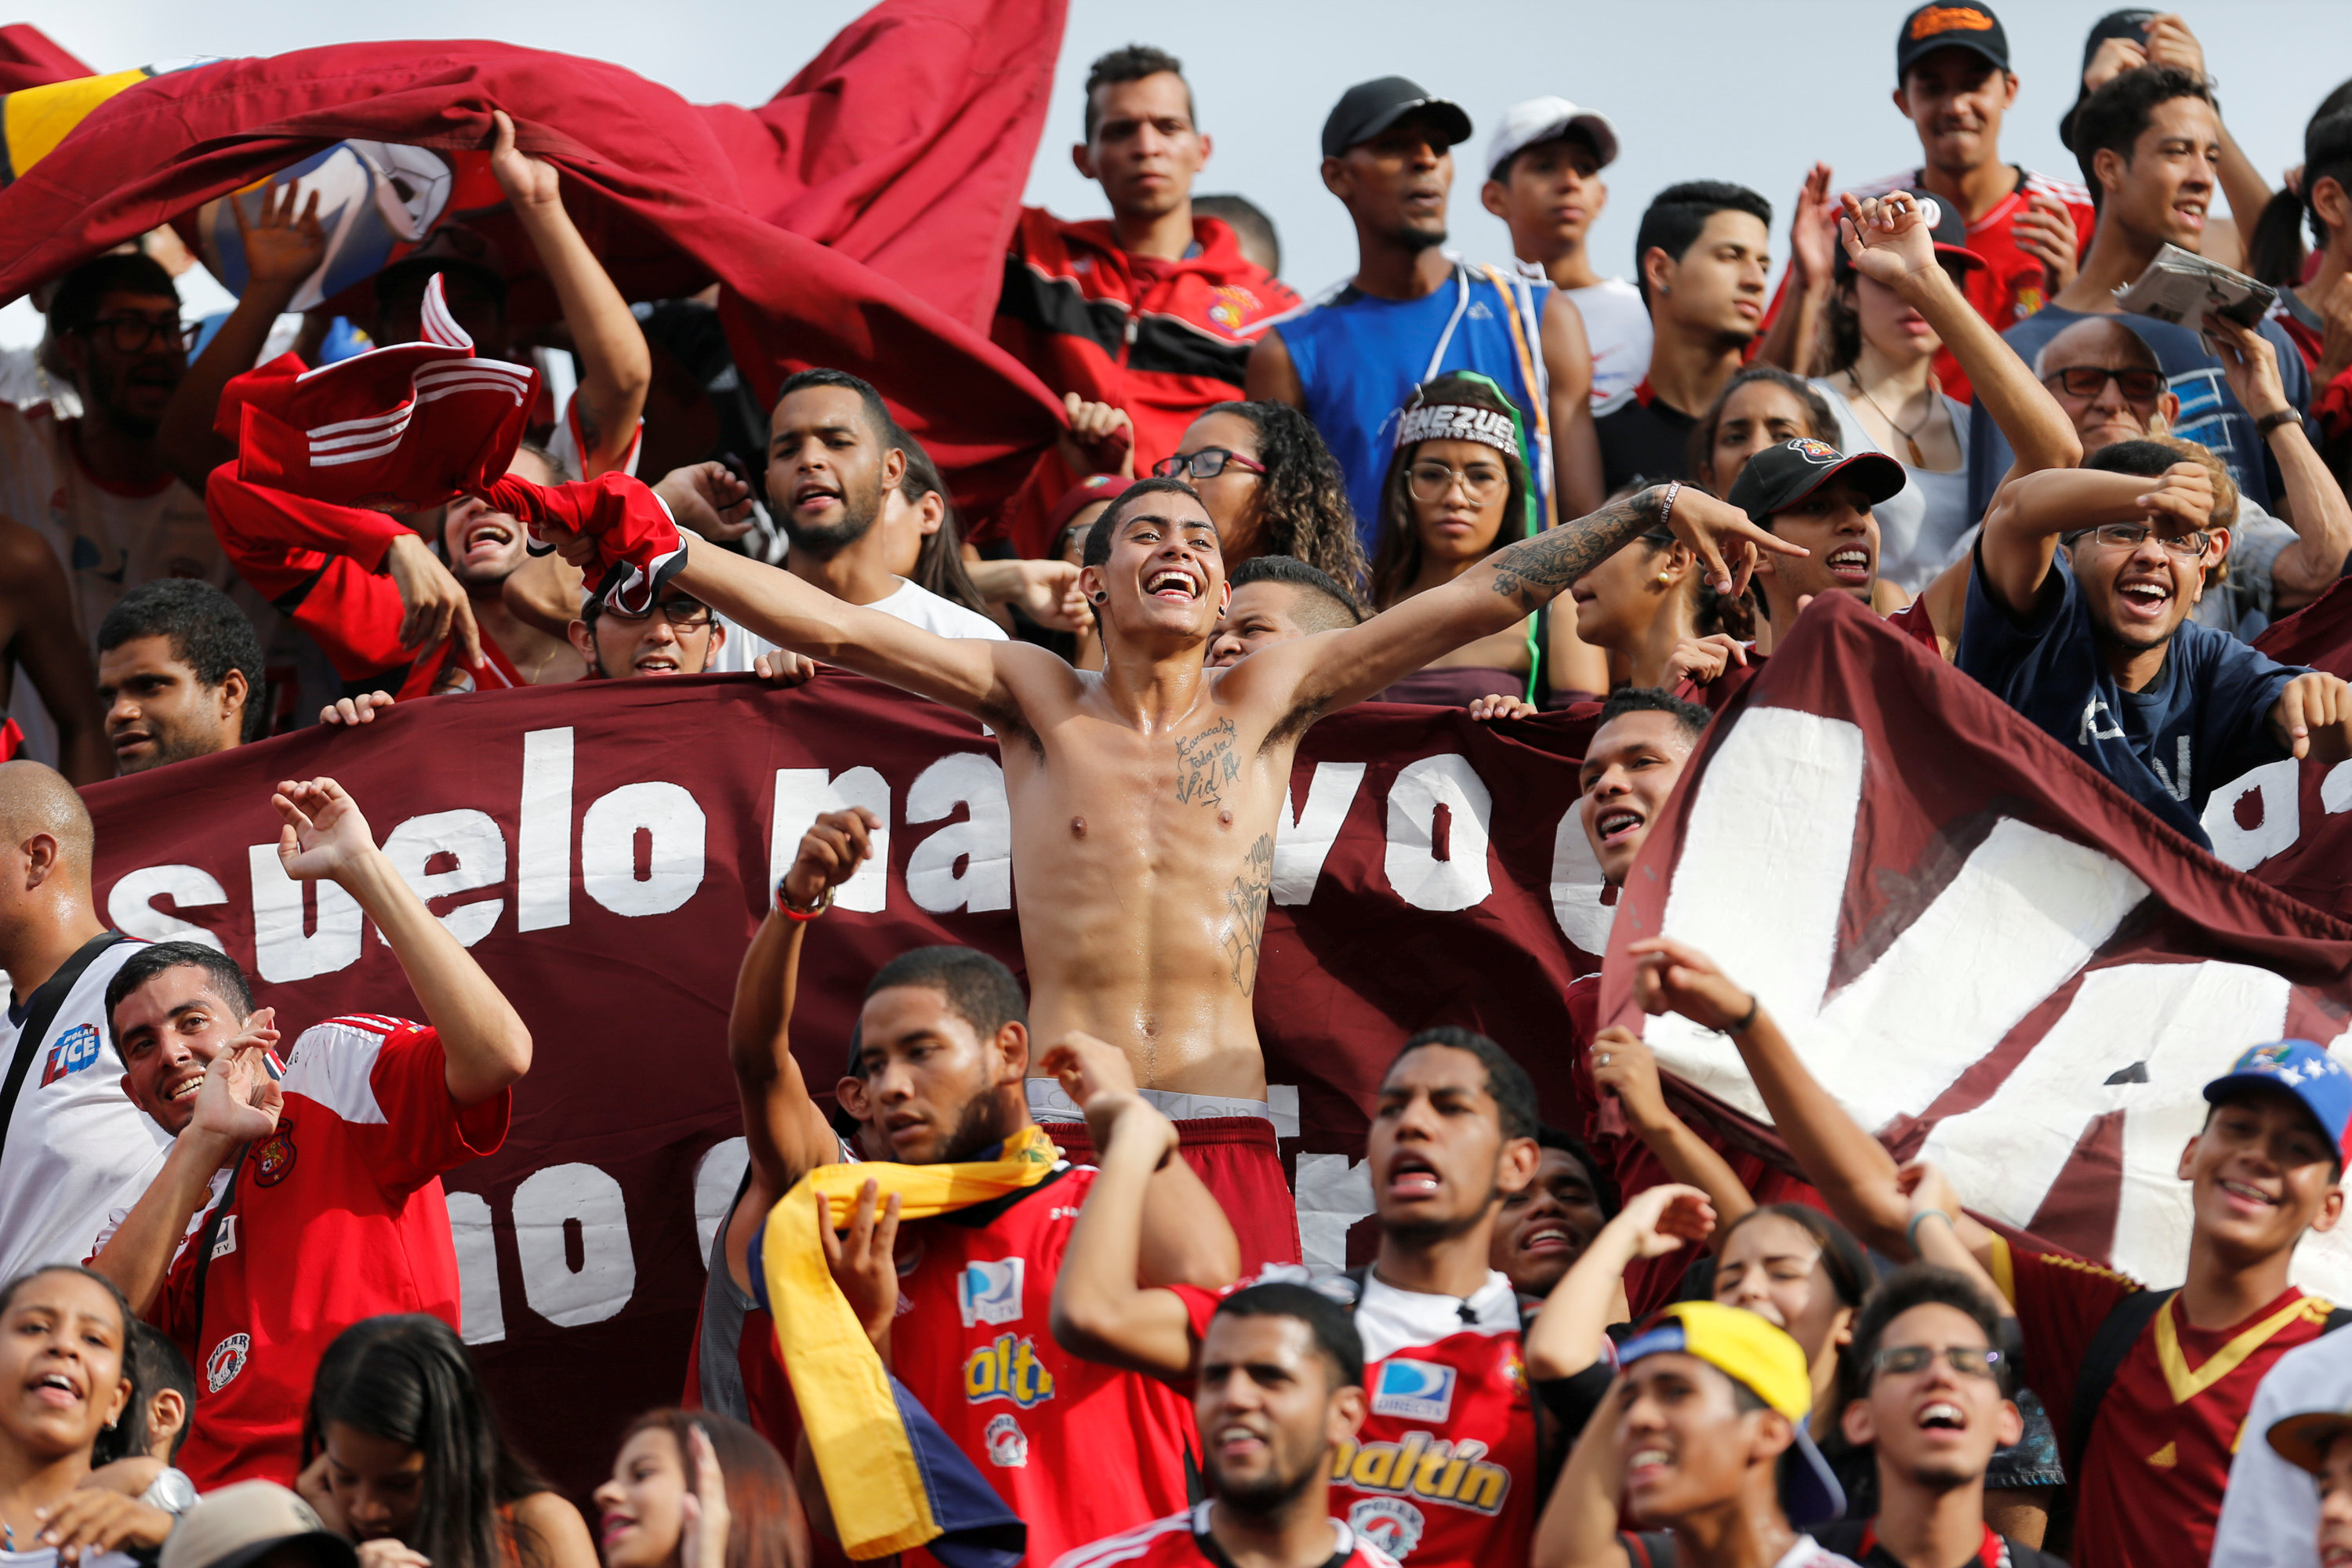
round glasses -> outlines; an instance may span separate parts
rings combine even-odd
[[[1162,459],[1152,467],[1153,476],[1160,478],[1190,477],[1194,479],[1214,479],[1229,465],[1241,470],[1264,475],[1267,470],[1262,463],[1223,447],[1211,447],[1188,454],[1179,454]]]
[[[1407,471],[1408,484],[1413,498],[1424,502],[1441,502],[1458,484],[1474,502],[1485,503],[1503,492],[1508,477],[1499,466],[1476,462],[1461,470],[1432,459],[1414,462]]]

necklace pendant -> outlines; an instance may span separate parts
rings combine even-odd
[[[1917,468],[1924,468],[1924,454],[1916,438],[1906,434],[1906,440],[1908,448],[1911,466]]]

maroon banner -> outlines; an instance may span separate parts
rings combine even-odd
[[[278,868],[270,791],[280,778],[331,774],[350,790],[401,871],[517,1005],[536,1051],[505,1149],[447,1180],[464,1280],[464,1329],[528,1447],[579,1493],[603,1474],[621,1424],[637,1410],[677,1398],[712,1229],[744,1165],[723,1024],[740,957],[803,830],[820,810],[860,803],[887,824],[881,852],[809,934],[793,1042],[813,1086],[830,1090],[866,979],[894,953],[924,942],[969,942],[1019,966],[1007,808],[993,742],[971,720],[858,678],[828,670],[803,689],[775,692],[744,677],[698,677],[497,691],[400,706],[359,731],[314,730],[90,788],[99,841],[98,896],[109,921],[137,937],[211,940],[245,965],[289,1032],[341,1011],[417,1012],[396,963],[340,889],[289,883]],[[1480,726],[1454,710],[1365,704],[1318,722],[1302,748],[1280,834],[1257,996],[1277,1126],[1295,1165],[1308,1258],[1338,1265],[1371,1200],[1360,1160],[1372,1087],[1409,1031],[1433,1024],[1465,1024],[1498,1037],[1534,1070],[1553,1116],[1569,1119],[1562,989],[1594,964],[1608,915],[1575,808],[1577,759],[1589,721],[1561,716]]]
[[[1601,1017],[1641,1028],[1624,946],[1660,931],[1697,946],[1769,1006],[1820,1080],[1900,1156],[1937,1160],[1973,1210],[2043,1240],[2163,1284],[2182,1277],[2190,1209],[2175,1163],[2204,1119],[2200,1088],[2250,1045],[2301,1035],[2352,1060],[2352,929],[2229,868],[2179,836],[1994,696],[1842,595],[1821,598],[1715,730],[1655,826],[1631,879],[1604,969]],[[1759,1139],[1769,1127],[1731,1042],[1672,1016],[1646,1021],[1657,1055],[1728,1131]],[[2296,1256],[2295,1279],[2339,1300],[2352,1285],[2352,1247],[2335,1235],[2308,1237]]]

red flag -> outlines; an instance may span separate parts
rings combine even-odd
[[[1900,1156],[1936,1159],[1977,1213],[2147,1279],[2178,1279],[2185,1268],[2189,1210],[2175,1163],[2203,1121],[2202,1086],[2249,1046],[2294,1035],[2352,1050],[2352,930],[2216,861],[1981,687],[1843,595],[1823,595],[1721,719],[1658,821],[1628,881],[1603,973],[1601,1021],[1642,1027],[1623,948],[1661,931],[1705,951],[1772,1010],[1818,1079]],[[1755,1142],[1771,1143],[1762,1106],[1728,1040],[1670,1016],[1643,1028],[1686,1100]],[[2336,1298],[2352,1286],[2352,1245],[2315,1236],[2296,1254],[2295,1279]]]
[[[224,391],[215,424],[221,434],[238,441],[238,479],[327,503],[388,511],[418,511],[488,488],[511,463],[537,392],[538,372],[499,360],[476,357],[471,340],[446,310],[440,275],[429,279],[423,304],[424,341],[379,348],[311,371],[291,353],[232,380]]]
[[[47,37],[41,30],[26,23],[0,26],[0,93],[95,74],[88,65]]]
[[[561,167],[573,219],[625,295],[639,300],[689,295],[716,279],[739,366],[762,400],[790,370],[829,364],[871,379],[950,476],[961,504],[985,508],[1013,490],[1064,424],[1057,400],[982,330],[1001,277],[1003,249],[1039,132],[1061,29],[1065,0],[885,0],[777,100],[755,113],[726,106],[700,110],[617,65],[484,41],[360,43],[197,66],[136,81],[102,100],[0,194],[0,298],[11,298],[94,254],[345,140],[454,151],[488,147],[494,108],[514,116],[521,148]],[[843,129],[831,115],[852,102],[892,133],[887,142],[850,132],[874,165],[838,170],[819,140]],[[523,279],[509,300],[519,322],[552,317],[554,301],[543,279]],[[509,214],[467,215],[518,259],[530,254]]]

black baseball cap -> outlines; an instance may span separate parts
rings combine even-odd
[[[1897,37],[1896,79],[1899,86],[1911,68],[1921,57],[1938,48],[1956,47],[1972,50],[2006,73],[2011,69],[2006,33],[1997,16],[1985,5],[1971,4],[1938,4],[1932,0],[1909,13]]]
[[[1320,139],[1323,155],[1339,158],[1352,147],[1375,137],[1409,114],[1421,110],[1428,113],[1449,147],[1471,139],[1474,128],[1469,115],[1455,103],[1433,95],[1415,82],[1402,77],[1388,77],[1357,84],[1346,91],[1327,119]]]
[[[1936,215],[1931,226],[1935,252],[1949,269],[1980,268],[1990,265],[1984,257],[1969,247],[1966,223],[1956,208],[1931,197],[1915,195],[1915,199]],[[1841,237],[1833,248],[1833,276],[1838,281],[1853,275],[1853,267]]]
[[[2078,93],[2074,104],[2062,118],[2059,128],[2060,141],[2070,151],[2075,151],[2074,140],[2074,121],[2088,95],[2081,89],[2081,73],[2086,71],[2102,45],[2113,38],[2126,38],[2144,43],[2147,25],[2160,13],[2151,8],[2138,7],[2112,11],[2095,24],[2086,38],[2077,82]]]
[[[1876,451],[1846,455],[1823,441],[1801,437],[1767,448],[1749,458],[1732,487],[1727,500],[1759,525],[1804,499],[1823,483],[1843,474],[1874,504],[1886,500],[1903,489],[1908,481],[1903,468],[1895,459]]]

